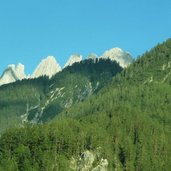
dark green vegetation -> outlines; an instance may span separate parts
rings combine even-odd
[[[70,170],[70,162],[72,157],[77,158],[81,152],[86,150],[95,151],[100,147],[103,158],[107,159],[109,163],[108,170],[149,171],[171,171],[171,78],[171,38],[169,40],[157,46],[150,51],[146,53],[120,74],[113,78],[112,82],[95,94],[82,101],[67,108],[58,115],[49,123],[41,125],[34,125],[26,124],[23,128],[10,130],[3,134],[0,140],[0,163],[2,170],[66,170]],[[94,165],[99,162],[98,159]]]
[[[21,125],[26,122],[36,123],[45,122],[50,120],[64,109],[69,107],[73,104],[83,100],[87,97],[98,91],[112,80],[112,77],[116,75],[116,73],[121,72],[122,68],[115,62],[111,62],[110,60],[93,60],[89,59],[81,62],[82,63],[76,63],[71,67],[65,68],[62,72],[58,73],[52,78],[50,80],[46,77],[41,77],[37,79],[33,79],[20,81],[12,84],[6,85],[0,87],[0,134],[8,128],[16,126]]]

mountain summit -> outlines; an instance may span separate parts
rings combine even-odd
[[[32,75],[30,76],[26,76],[24,72],[24,65],[20,64],[16,65],[18,66],[12,65],[14,64],[8,66],[6,70],[5,70],[0,78],[0,86],[4,84],[6,84],[20,80],[24,78],[28,79],[29,78],[37,78],[41,76],[47,76],[50,78],[57,73],[62,70],[61,66],[59,65],[54,56],[48,56],[47,58],[43,59],[34,71]],[[133,62],[133,59],[131,55],[127,52],[126,52],[119,48],[112,48],[112,49],[105,51],[103,55],[100,57],[99,58],[96,54],[92,53],[88,55],[87,59],[93,59],[95,62],[97,58],[99,60],[100,58],[109,59],[113,61],[117,61],[122,68],[125,68]],[[75,63],[78,63],[82,61],[83,57],[83,56],[78,54],[74,54],[69,58],[64,67],[65,69],[67,66],[71,66]]]
[[[74,65],[73,64],[81,61],[82,59],[82,55],[75,54],[71,56],[65,65],[64,68],[68,66]]]
[[[36,78],[42,76],[49,76],[50,78],[55,74],[60,71],[61,71],[61,67],[60,66],[57,62],[55,58],[56,57],[50,56],[46,57],[48,58],[42,60],[40,64],[39,64],[35,70],[32,75],[32,78]]]
[[[129,54],[131,53],[126,52],[121,49],[116,47],[117,48],[113,48],[104,52],[104,54],[100,57],[105,58],[109,58],[109,59],[117,61],[120,65],[121,67],[125,68],[133,62],[133,59],[131,55]]]
[[[0,78],[0,85],[6,84],[14,82],[18,80],[22,80],[22,79],[26,78],[24,71],[24,64],[23,66],[20,62],[18,65],[13,65],[15,64],[8,65],[8,66],[5,70]]]

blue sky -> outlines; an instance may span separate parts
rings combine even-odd
[[[8,64],[21,62],[25,65],[27,73],[31,73],[43,57],[44,58],[49,55],[54,55],[59,63],[63,66],[71,54],[77,53],[82,54],[85,56],[92,52],[93,52],[100,56],[104,51],[113,47],[119,47],[131,53],[135,58],[151,48],[158,43],[162,42],[171,37],[171,0],[27,0],[1,0],[0,5],[0,75]]]

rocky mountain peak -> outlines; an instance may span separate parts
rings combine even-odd
[[[24,72],[24,65],[20,63],[17,65],[12,64],[7,67],[0,78],[0,85],[6,84],[17,81],[17,80],[21,80],[25,78],[27,79],[30,78],[36,78],[42,76],[47,76],[50,78],[55,74],[62,70],[62,69],[56,60],[54,56],[48,56],[48,57],[42,60],[35,70],[31,76],[26,76]],[[109,58],[110,60],[114,60],[118,62],[120,65],[120,66],[124,68],[131,64],[133,61],[133,59],[130,53],[126,52],[121,49],[117,47],[106,51],[104,53],[101,57],[102,58]],[[81,56],[83,55],[75,54],[69,58],[64,67],[65,69],[65,67],[73,65],[75,63],[82,61],[83,57]],[[87,59],[94,59],[95,62],[97,58],[98,59],[99,59],[97,55],[93,53],[92,53],[87,56]]]
[[[36,78],[42,76],[49,76],[50,79],[54,74],[55,74],[60,71],[61,71],[61,67],[60,66],[57,62],[55,58],[56,57],[50,56],[48,56],[48,57],[42,60],[35,70],[32,75],[32,78]]]
[[[68,66],[74,65],[73,64],[81,61],[83,57],[81,56],[83,55],[75,54],[71,56],[65,65],[64,68]]]
[[[4,71],[1,77],[0,78],[0,85],[6,84],[14,82],[18,80],[21,80],[25,78],[26,77],[24,71],[24,65],[23,65],[20,63],[17,65],[12,64],[8,65],[8,66]]]
[[[87,57],[87,59],[95,59],[99,57],[94,53],[90,53]]]
[[[15,66],[15,70],[16,74],[19,79],[22,79],[26,77],[24,70],[25,68],[23,64],[19,63],[19,64]]]
[[[109,58],[109,59],[117,61],[120,65],[120,66],[124,68],[131,64],[133,61],[133,59],[129,52],[126,52],[121,49],[117,47],[115,48],[113,48],[104,52],[104,54],[100,57],[105,58]]]

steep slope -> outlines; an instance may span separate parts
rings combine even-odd
[[[171,131],[171,117],[170,113],[171,109],[171,74],[170,76],[171,69],[169,66],[171,59],[171,38],[165,42],[157,46],[137,60],[136,62],[114,78],[112,83],[103,89],[96,95],[92,96],[82,103],[79,104],[72,107],[61,114],[62,118],[69,117],[80,122],[80,124],[89,124],[87,123],[97,124],[97,129],[102,128],[106,131],[105,138],[109,136],[110,137],[108,142],[111,146],[106,147],[102,142],[98,141],[94,142],[95,140],[91,136],[91,149],[97,148],[99,146],[104,148],[109,157],[107,158],[109,162],[113,166],[111,170],[117,169],[118,170],[170,170],[171,166],[171,149],[170,145],[171,137],[170,133]],[[152,74],[154,79],[151,81],[146,81],[150,74]],[[107,147],[109,151],[106,150]]]
[[[74,170],[78,171],[89,170],[119,170],[123,171],[128,170],[157,171],[170,170],[171,166],[171,148],[170,144],[171,140],[171,117],[170,113],[171,109],[171,86],[170,82],[171,76],[168,74],[170,69],[167,64],[167,70],[158,70],[161,66],[165,66],[171,59],[170,53],[171,49],[171,40],[169,40],[156,47],[141,57],[136,62],[114,78],[112,83],[108,85],[98,92],[85,100],[66,109],[54,120],[50,123],[36,126],[28,125],[21,129],[9,130],[0,138],[0,169],[5,170],[9,169],[18,170]],[[148,77],[147,73],[155,75],[155,81],[150,81],[144,82]],[[78,64],[74,64],[68,72],[73,73],[73,68]],[[156,54],[151,56],[154,52]],[[142,71],[139,73],[136,71]]]
[[[121,67],[125,68],[131,64],[132,62],[133,64],[133,59],[131,55],[127,52],[126,52],[119,48],[112,48],[112,49],[105,51],[103,55],[100,57],[107,59],[105,58],[109,58],[109,59],[117,61],[120,65]]]
[[[2,169],[12,168],[15,170],[28,170],[28,168],[35,170],[73,170],[71,169],[83,171],[86,167],[90,170],[130,170],[154,171],[159,170],[170,170],[171,166],[171,148],[170,144],[171,140],[171,117],[170,113],[171,109],[171,87],[169,81],[171,77],[168,73],[169,69],[157,77],[157,71],[155,67],[153,71],[151,67],[155,66],[159,68],[165,64],[165,62],[171,60],[170,52],[171,48],[171,41],[168,40],[144,55],[140,58],[136,62],[114,78],[112,83],[103,88],[102,90],[83,101],[68,108],[61,113],[52,123],[36,126],[27,126],[21,129],[10,130],[0,137],[0,164]],[[142,84],[147,77],[143,73],[149,72],[156,76],[155,80]],[[135,74],[128,78],[130,72],[139,70],[142,72],[139,74],[140,78]],[[154,50],[156,55],[150,56]],[[167,76],[166,81],[160,81]]]
[[[100,60],[98,61],[86,60],[79,63],[76,63],[71,66],[67,67],[57,74],[50,79],[47,77],[40,77],[36,79],[31,79],[25,80],[8,85],[0,86],[0,132],[2,132],[7,128],[15,126],[24,124],[26,122],[38,123],[48,121],[50,120],[63,110],[63,109],[68,108],[75,103],[82,101],[87,97],[98,91],[112,80],[112,77],[123,69],[117,64],[108,60]]]
[[[168,39],[167,41],[161,44],[159,44],[148,52],[147,52],[144,54],[133,63],[128,69],[123,71],[122,73],[114,82],[118,84],[119,81],[119,84],[128,83],[129,81],[129,84],[141,84],[156,83],[160,84],[161,83],[170,82],[171,72],[171,39]],[[123,77],[122,78],[122,79],[119,78]]]
[[[129,104],[130,104],[130,107],[138,107],[138,110],[146,111],[154,110],[158,111],[151,117],[156,117],[156,119],[163,118],[162,121],[166,119],[169,124],[171,120],[171,115],[169,114],[171,110],[170,106],[171,100],[170,88],[171,82],[171,65],[170,67],[171,59],[171,39],[169,39],[163,43],[158,45],[152,49],[148,52],[147,52],[139,58],[131,65],[113,78],[112,83],[103,88],[97,95],[90,98],[89,100],[96,103],[97,102],[91,99],[95,98],[98,102],[98,98],[104,102],[108,101],[111,107],[115,104],[123,106]],[[106,98],[110,96],[110,94],[114,94],[113,97],[113,101],[111,98],[104,100]],[[163,115],[162,117],[157,114],[160,113],[160,109],[162,111],[161,115]],[[94,107],[95,105],[90,105],[90,110],[92,110],[92,106]],[[135,101],[137,97],[140,101]],[[102,107],[98,107],[103,109],[104,105]],[[78,113],[75,112],[76,117]],[[74,106],[72,110],[75,110]],[[127,100],[131,100],[128,102]],[[85,105],[84,101],[83,105]],[[166,111],[164,111],[166,107]],[[151,115],[153,114],[148,113]]]
[[[35,70],[32,75],[32,78],[36,78],[42,76],[48,76],[50,78],[58,72],[61,71],[61,68],[59,64],[57,63],[56,59],[52,56],[48,56],[47,58],[42,60],[40,64],[39,64]]]
[[[69,66],[53,77],[49,82],[49,87],[46,96],[47,96],[46,101],[42,101],[36,105],[38,106],[32,110],[30,108],[26,114],[28,117],[27,121],[35,123],[40,122],[44,122],[50,120],[64,109],[71,107],[75,103],[82,101],[87,97],[93,94],[98,91],[112,80],[112,77],[116,75],[119,72],[123,69],[115,62],[109,60],[105,60],[101,59],[96,61],[90,59],[88,60],[84,60],[79,63],[75,63],[71,66]]]
[[[18,80],[21,80],[25,78],[26,77],[24,71],[24,65],[23,65],[19,63],[19,64],[15,66],[16,65],[12,65],[14,64],[8,66],[6,70],[5,68],[5,70],[0,78],[0,85],[6,84],[14,82]]]
[[[15,82],[11,84],[4,85],[0,87],[0,134],[10,127],[15,127],[21,125],[24,118],[20,117],[26,112],[28,108],[32,108],[38,104],[40,100],[42,100],[46,98],[45,93],[46,86],[48,82],[47,78],[40,77],[40,78],[34,80],[28,79],[30,80],[24,80]]]

